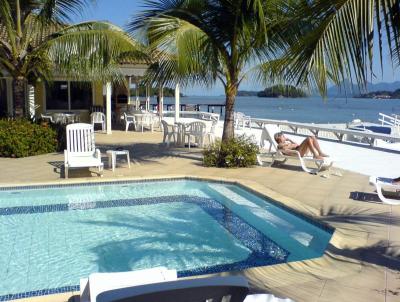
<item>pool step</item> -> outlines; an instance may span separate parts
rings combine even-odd
[[[287,213],[283,210],[277,210],[276,206],[265,203],[265,206],[261,206],[252,201],[248,198],[235,191],[234,187],[231,189],[225,185],[215,184],[208,184],[212,197],[221,202],[228,208],[244,219],[251,222],[255,227],[264,233],[282,247],[290,251],[297,251],[301,250],[301,256],[297,259],[297,253],[290,255],[295,258],[290,260],[300,260],[306,258],[316,257],[312,250],[314,245],[318,242],[314,236],[307,231],[299,229],[288,220],[283,219],[279,215],[280,213],[289,220],[292,214]]]

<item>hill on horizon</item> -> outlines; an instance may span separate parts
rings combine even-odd
[[[376,91],[394,91],[400,88],[400,81],[397,81],[389,83],[388,82],[372,83],[368,82],[367,84],[366,91],[360,91],[359,87],[355,84],[351,84],[347,79],[341,88],[335,85],[328,88],[327,93],[328,97],[352,97],[358,95]]]

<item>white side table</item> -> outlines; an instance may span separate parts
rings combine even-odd
[[[127,160],[128,166],[129,169],[130,167],[130,162],[129,151],[127,150],[107,150],[106,153],[108,157],[108,164],[109,168],[113,167],[112,168],[113,173],[115,171],[116,161],[116,157],[119,155],[125,155]]]

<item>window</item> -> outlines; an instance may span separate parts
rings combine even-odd
[[[83,83],[84,82],[70,82],[71,107],[72,110],[85,110],[90,108],[92,104],[92,88],[91,83],[87,82]]]
[[[56,81],[46,86],[46,110],[89,110],[92,104],[92,86],[90,82],[78,82],[60,81]]]
[[[6,80],[4,79],[0,79],[0,117],[6,116],[7,114],[7,99]]]
[[[53,82],[47,85],[46,90],[46,109],[51,110],[69,110],[68,99],[68,82],[66,81],[56,81],[58,82]]]

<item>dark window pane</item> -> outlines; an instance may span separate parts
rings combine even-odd
[[[46,109],[49,110],[68,110],[68,82],[64,81],[57,81],[46,85]]]
[[[0,117],[3,117],[7,115],[7,95],[6,84],[6,80],[4,79],[0,79]]]
[[[89,110],[92,105],[92,87],[90,82],[70,82],[71,100],[71,109],[74,110],[80,109],[83,110]]]

